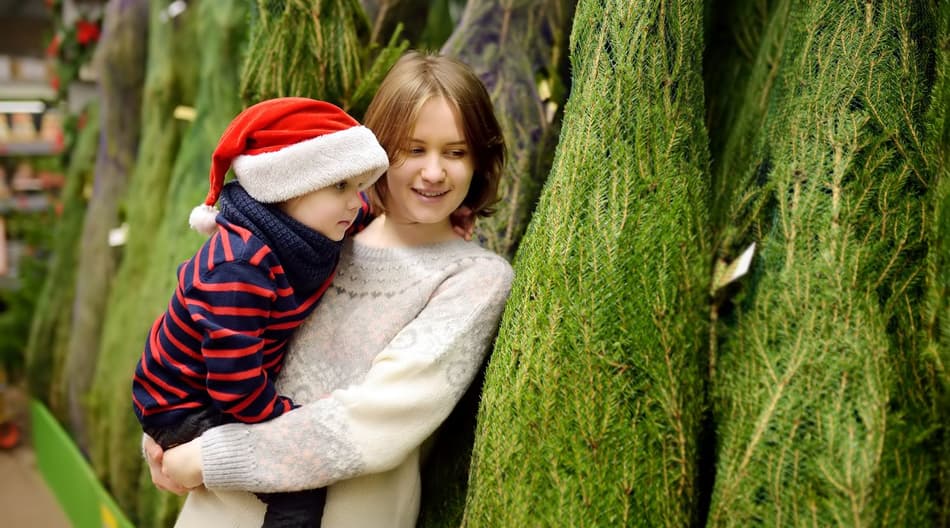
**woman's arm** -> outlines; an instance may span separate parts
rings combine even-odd
[[[322,487],[343,479],[387,470],[396,466],[438,428],[451,411],[476,374],[494,338],[513,275],[510,266],[501,259],[492,259],[462,270],[442,283],[421,313],[395,337],[376,358],[361,384],[332,392],[329,396],[301,407],[271,421],[251,426],[236,424],[213,428],[201,437],[201,454],[205,483],[208,487],[265,491],[285,491]]]

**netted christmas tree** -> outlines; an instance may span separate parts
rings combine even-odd
[[[930,412],[921,414],[932,428],[932,456],[936,463],[932,486],[936,502],[935,526],[950,526],[950,370],[950,265],[950,2],[939,2],[935,13],[934,48],[936,52],[934,84],[930,97],[931,104],[925,120],[927,153],[925,157],[927,169],[932,172],[934,180],[929,201],[933,220],[928,233],[931,243],[927,261],[927,294],[921,310],[923,338],[922,355],[934,378],[933,397],[927,404]]]
[[[572,87],[554,165],[515,261],[516,279],[487,374],[481,404],[464,525],[469,526],[683,526],[698,521],[697,480],[698,437],[703,404],[705,305],[709,277],[706,226],[708,186],[701,72],[703,7],[695,1],[580,1],[571,36]]]
[[[59,419],[65,419],[65,358],[71,325],[76,276],[75,269],[81,242],[80,238],[87,201],[85,190],[91,186],[99,135],[98,105],[93,101],[74,117],[76,130],[73,141],[67,145],[69,159],[66,163],[65,185],[60,194],[62,212],[52,229],[50,256],[45,282],[39,292],[25,352],[27,381],[31,395],[52,409]]]
[[[496,205],[496,215],[478,222],[476,235],[484,246],[509,258],[513,257],[533,211],[545,179],[549,173],[559,131],[560,109],[564,102],[567,80],[565,73],[567,43],[573,12],[573,2],[565,0],[536,0],[515,3],[496,0],[469,0],[459,23],[441,51],[472,66],[486,85],[505,135],[508,148],[508,161],[500,187],[501,200]]]
[[[128,394],[135,360],[140,356],[150,324],[167,303],[167,291],[158,292],[151,283],[143,281],[155,256],[155,229],[162,223],[166,206],[166,197],[174,163],[189,123],[175,116],[175,111],[195,102],[200,57],[195,52],[198,40],[199,3],[192,3],[190,9],[171,17],[169,11],[170,1],[150,2],[146,75],[143,91],[141,143],[127,193],[121,203],[127,225],[127,239],[108,299],[98,357],[98,365],[89,394],[90,455],[93,466],[100,479],[109,486],[121,506],[143,526],[151,525],[152,515],[138,515],[136,504],[141,456],[139,446],[141,431],[129,428],[129,421],[134,422],[129,399],[116,398],[117,394]],[[222,33],[208,18],[204,29],[211,32],[202,38],[202,45],[214,48]],[[177,503],[167,494],[156,504],[173,503],[159,508],[166,517],[177,512]],[[233,15],[234,9],[220,4],[216,16]],[[224,59],[235,68],[239,58],[225,55]],[[154,487],[149,484],[142,492],[158,496]],[[238,10],[237,17],[246,16],[246,12]]]
[[[914,42],[921,18],[915,2],[883,1],[862,3],[780,2],[776,14],[787,8],[789,24],[771,102],[763,126],[767,145],[736,170],[741,173],[755,170],[771,202],[757,264],[720,351],[712,382],[717,430],[717,461],[714,492],[708,522],[710,526],[850,525],[920,525],[928,522],[930,506],[926,487],[929,461],[911,452],[897,472],[890,471],[894,457],[903,456],[916,440],[894,405],[904,403],[902,371],[894,366],[914,354],[900,345],[907,329],[902,311],[918,296],[925,246],[922,228],[926,221],[922,199],[930,177],[919,165],[918,123],[925,101],[927,78]],[[762,76],[777,64],[757,64]]]
[[[75,295],[69,339],[64,359],[67,375],[62,379],[65,384],[67,425],[74,439],[84,449],[88,448],[88,434],[84,404],[96,368],[103,321],[112,279],[118,265],[117,255],[109,245],[109,233],[123,221],[119,205],[124,196],[137,154],[141,117],[141,105],[146,53],[145,40],[140,37],[147,31],[148,3],[144,0],[125,1],[113,0],[106,5],[103,39],[97,48],[95,60],[98,75],[100,134],[99,148],[96,155],[95,180],[84,218],[76,270]]]

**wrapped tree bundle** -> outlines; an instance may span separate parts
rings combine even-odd
[[[99,135],[98,105],[94,102],[85,107],[76,118],[80,123],[73,143],[68,146],[69,154],[65,176],[66,183],[60,194],[62,211],[53,228],[51,255],[47,275],[42,289],[39,293],[25,353],[27,381],[31,395],[43,402],[62,420],[66,419],[64,390],[66,386],[64,368],[70,328],[71,328],[76,276],[76,264],[81,243],[80,238],[87,201],[83,191],[92,181]]]
[[[148,330],[157,315],[168,304],[167,292],[158,292],[142,282],[154,257],[154,230],[162,221],[173,164],[189,122],[175,117],[176,108],[193,104],[198,77],[197,36],[195,25],[198,19],[197,4],[175,17],[168,15],[169,0],[150,2],[147,61],[142,107],[142,123],[140,147],[123,206],[128,230],[127,241],[108,298],[109,310],[105,313],[97,367],[88,400],[90,431],[90,457],[97,476],[111,488],[125,510],[134,513],[136,483],[141,456],[135,438],[130,436],[117,445],[110,440],[110,431],[119,424],[127,422],[131,415],[130,398],[117,398],[116,394],[128,394],[135,362],[141,353]]]
[[[117,500],[124,509],[137,517],[141,526],[163,526],[163,521],[177,514],[177,508],[170,507],[168,494],[161,493],[151,484],[141,457],[141,428],[130,408],[130,376],[147,334],[147,327],[164,309],[175,287],[177,265],[192,255],[203,241],[203,237],[188,227],[190,210],[202,201],[207,192],[211,155],[223,130],[242,107],[236,88],[239,83],[242,58],[239,54],[247,42],[247,3],[240,0],[213,0],[193,4],[183,16],[194,17],[194,34],[186,39],[200,39],[196,70],[201,72],[194,101],[195,118],[181,139],[167,182],[161,221],[150,229],[150,257],[135,294],[151,309],[142,322],[144,331],[124,350],[122,375],[103,380],[102,394],[125,394],[128,398],[114,398],[106,410],[104,421],[109,424],[105,440],[109,448],[108,476]]]
[[[239,91],[246,105],[273,97],[298,96],[327,100],[346,108],[362,74],[362,43],[368,36],[368,22],[358,0],[258,0]]]
[[[715,486],[707,524],[711,526],[869,525],[886,519],[885,525],[919,525],[929,517],[926,487],[913,480],[930,472],[923,457],[912,455],[900,461],[900,475],[891,471],[895,458],[907,453],[907,429],[902,424],[901,372],[894,364],[911,355],[901,344],[903,309],[918,293],[925,246],[922,231],[925,219],[921,198],[929,182],[927,172],[920,169],[917,133],[927,81],[912,43],[917,13],[913,2],[881,1],[861,3],[792,2],[775,94],[764,123],[769,143],[762,160],[754,159],[773,205],[751,284],[741,300],[712,379],[718,444]]]
[[[542,71],[544,86],[563,85],[560,74],[566,64],[567,37],[574,3],[562,0],[537,0],[516,4],[487,0],[469,0],[459,24],[441,51],[470,65],[485,83],[506,136],[509,162],[501,182],[501,196],[495,216],[477,221],[476,236],[483,245],[509,258],[513,256],[550,167],[559,128],[560,113],[553,110],[564,102],[542,97],[535,77]],[[442,428],[424,467],[422,480],[423,494],[419,527],[459,526],[464,506],[480,387],[480,382],[473,385]]]
[[[934,394],[929,403],[930,412],[924,414],[923,419],[931,426],[937,426],[933,434],[933,451],[931,455],[937,464],[932,482],[936,511],[933,526],[950,526],[950,370],[950,274],[950,3],[937,1],[939,5],[935,14],[935,81],[930,97],[931,105],[926,119],[927,153],[926,160],[928,169],[933,171],[935,181],[930,200],[934,219],[928,232],[931,244],[928,254],[927,293],[924,305],[922,326],[924,336],[923,353],[927,369],[934,379]]]
[[[109,245],[109,231],[121,224],[120,202],[124,197],[137,154],[141,117],[141,105],[147,43],[140,37],[147,31],[148,5],[146,0],[111,0],[105,7],[103,38],[97,47],[95,59],[99,80],[101,133],[96,161],[93,191],[86,210],[76,271],[77,276],[71,326],[65,361],[66,406],[67,426],[82,449],[88,447],[85,399],[93,378],[97,362],[103,320],[111,285],[118,263],[116,254]]]
[[[509,157],[500,189],[501,198],[494,216],[477,222],[477,236],[485,246],[509,258],[513,256],[533,211],[545,179],[550,169],[559,131],[560,114],[554,110],[563,105],[565,79],[560,78],[566,62],[567,39],[574,10],[573,0],[535,0],[514,3],[496,0],[469,0],[459,24],[443,47],[442,52],[460,59],[473,67],[488,89],[507,140]],[[544,94],[538,87],[543,84]]]
[[[698,438],[703,405],[705,314],[709,267],[706,215],[708,198],[706,134],[703,124],[702,48],[703,3],[683,1],[580,1],[571,33],[572,92],[565,109],[563,127],[552,170],[515,260],[516,278],[487,374],[480,408],[464,526],[685,526],[699,521],[697,478]]]
[[[757,178],[766,167],[767,146],[771,138],[764,126],[767,113],[773,98],[776,76],[782,65],[785,38],[788,32],[791,0],[744,0],[714,4],[716,27],[711,35],[705,65],[708,121],[711,154],[712,200],[710,215],[716,234],[716,256],[726,260],[734,259],[751,241],[763,239],[760,229],[766,194]]]

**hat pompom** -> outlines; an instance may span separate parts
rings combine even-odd
[[[192,228],[202,234],[209,236],[215,232],[217,227],[215,220],[218,213],[217,209],[206,204],[201,204],[193,209],[189,217],[189,223]]]

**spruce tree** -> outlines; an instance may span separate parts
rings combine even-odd
[[[97,476],[111,488],[132,519],[137,520],[135,500],[141,454],[137,448],[141,432],[133,429],[125,436],[112,434],[115,429],[126,430],[124,425],[134,421],[130,402],[130,376],[143,349],[148,329],[167,304],[169,292],[159,292],[143,283],[154,254],[156,226],[162,223],[172,168],[188,123],[175,116],[175,108],[194,104],[198,79],[198,56],[195,51],[198,35],[195,27],[199,17],[197,3],[176,17],[168,18],[167,11],[170,1],[150,2],[146,73],[143,91],[141,141],[126,195],[122,203],[128,228],[127,242],[121,249],[122,255],[108,298],[109,309],[104,316],[97,367],[89,393],[90,457]],[[129,398],[117,399],[116,394],[128,394]]]
[[[757,163],[772,203],[755,271],[740,301],[712,381],[717,429],[717,467],[708,524],[738,526],[917,524],[928,519],[926,492],[907,477],[928,473],[919,456],[898,475],[889,472],[891,458],[899,454],[892,441],[907,432],[891,405],[901,400],[899,360],[907,351],[901,347],[902,307],[913,301],[922,270],[922,191],[927,187],[927,174],[919,170],[916,129],[927,78],[916,66],[916,51],[906,46],[913,38],[914,2],[888,0],[862,3],[791,2],[789,27],[773,101],[765,120],[767,148]]]
[[[950,526],[950,370],[950,265],[950,2],[937,2],[935,13],[935,80],[930,96],[931,103],[926,120],[927,156],[927,167],[935,175],[930,200],[933,220],[927,233],[931,244],[927,260],[927,293],[922,311],[923,355],[934,376],[933,398],[930,404],[932,411],[923,417],[932,425],[932,456],[937,465],[931,486],[936,504],[933,526]]]
[[[459,23],[442,49],[443,53],[453,56],[472,66],[486,85],[505,134],[508,148],[508,161],[500,187],[501,200],[496,205],[496,214],[477,223],[477,236],[484,246],[509,258],[513,257],[533,210],[550,167],[559,131],[560,113],[555,110],[563,105],[567,80],[561,77],[573,10],[573,2],[568,0],[536,0],[514,3],[496,0],[469,0]],[[542,93],[539,87],[542,83],[547,93]]]
[[[579,2],[571,36],[572,87],[553,167],[515,260],[516,278],[488,369],[480,410],[464,526],[685,526],[697,521],[697,441],[702,410],[705,306],[709,274],[706,211],[708,188],[701,71],[703,8],[701,2],[639,0],[585,1]]]
[[[27,383],[31,396],[46,404],[60,420],[65,420],[65,359],[72,319],[76,275],[75,270],[81,243],[80,238],[87,201],[83,191],[92,183],[99,133],[98,105],[94,100],[76,116],[77,132],[72,142],[67,146],[68,156],[64,187],[61,192],[62,211],[53,228],[51,255],[46,278],[38,297],[25,353]]]
[[[141,119],[141,107],[146,45],[141,37],[147,30],[148,3],[144,0],[123,1],[111,0],[105,7],[103,38],[97,47],[95,60],[98,79],[100,106],[100,141],[96,161],[93,191],[86,210],[76,271],[77,277],[70,333],[65,358],[65,377],[67,426],[82,449],[88,448],[88,433],[84,407],[86,395],[92,382],[97,361],[104,314],[107,310],[108,294],[117,265],[117,256],[108,244],[109,230],[119,226],[122,220],[118,203],[124,196],[137,152]]]
[[[249,48],[243,70],[241,85],[241,94],[246,106],[272,97],[299,96],[327,100],[346,108],[362,74],[361,42],[368,37],[368,21],[358,0],[257,0],[251,32]]]
[[[198,10],[188,15],[197,17],[196,37],[201,43],[197,58],[200,75],[194,100],[195,118],[183,136],[171,170],[161,223],[151,230],[151,259],[140,284],[140,292],[153,308],[148,324],[160,315],[176,285],[176,271],[178,264],[193,255],[206,238],[187,227],[191,209],[201,203],[207,194],[211,155],[224,129],[243,106],[236,88],[240,85],[242,57],[247,41],[248,10],[244,0],[206,0],[188,8]],[[123,506],[136,513],[142,525],[163,526],[177,514],[177,501],[171,496],[156,489],[151,483],[147,466],[141,462],[141,428],[129,406],[129,398],[110,406],[109,444],[115,453],[122,452],[122,457],[110,458],[109,474],[113,489],[131,489],[121,492]],[[126,363],[129,373],[144,345],[144,334],[131,347]],[[129,379],[115,380],[114,390],[130,396]]]

